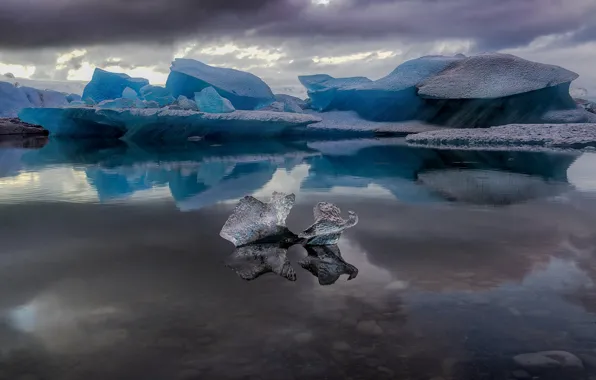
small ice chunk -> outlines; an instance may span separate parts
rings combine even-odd
[[[325,245],[323,246],[306,246],[308,256],[299,262],[302,267],[313,274],[316,277],[318,277],[320,285],[332,285],[344,274],[349,274],[348,280],[354,279],[358,274],[358,269],[354,266],[346,262],[341,256],[340,248],[336,245]]]
[[[355,226],[358,222],[358,217],[355,212],[349,211],[349,218],[345,221],[341,216],[341,210],[336,206],[332,204],[324,202],[319,202],[314,208],[315,223],[298,236],[299,238],[307,240],[305,244],[313,246],[322,245],[332,245],[337,244],[342,232],[346,229]]]
[[[234,107],[230,101],[220,96],[216,90],[212,87],[208,87],[203,90],[199,93],[195,93],[195,100],[198,107],[202,112],[215,113],[229,113],[235,111]]]
[[[276,240],[280,236],[288,235],[289,231],[286,227],[286,219],[295,202],[295,194],[287,195],[283,193],[274,192],[272,197],[270,203],[264,203],[251,196],[247,196],[240,200],[233,213],[225,223],[219,235],[232,243],[237,247],[253,243],[266,241],[270,239]]]
[[[196,103],[183,95],[180,95],[177,100],[177,103],[180,108],[181,109],[186,110],[190,110],[199,111],[199,109]]]
[[[122,97],[122,98],[135,100],[136,98],[137,100],[138,96],[137,92],[133,89],[129,87],[127,87],[123,90]]]
[[[290,281],[296,281],[296,274],[287,257],[287,250],[277,244],[255,244],[237,248],[231,256],[226,260],[225,265],[233,270],[243,279],[248,281],[253,280],[267,273],[274,273]]]
[[[140,89],[141,98],[146,101],[154,101],[158,103],[160,107],[164,107],[169,105],[175,102],[175,99],[170,92],[170,91],[163,87],[150,85],[146,85]]]

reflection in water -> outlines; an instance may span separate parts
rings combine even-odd
[[[287,249],[278,244],[254,244],[249,246],[238,247],[230,257],[226,261],[226,266],[234,270],[240,278],[249,281],[254,280],[264,274],[269,273],[274,273],[290,281],[296,281],[296,274],[290,262],[286,257]]]
[[[324,245],[322,246],[306,246],[308,256],[299,262],[302,267],[312,273],[319,281],[319,285],[333,285],[343,273],[349,275],[348,281],[354,279],[358,274],[358,269],[354,266],[344,261],[341,255],[340,248],[336,245]]]

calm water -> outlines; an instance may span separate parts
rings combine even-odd
[[[502,152],[413,149],[398,139],[369,140],[216,144],[197,143],[173,148],[131,146],[121,142],[50,142],[32,141],[0,143],[0,379],[355,379],[511,379],[529,374],[516,372],[515,354],[562,349],[581,357],[585,368],[581,372],[555,369],[530,374],[541,379],[593,379],[596,373],[596,154],[577,152]],[[247,283],[224,265],[235,248],[218,234],[238,199],[249,193],[265,201],[273,191],[295,192],[298,201],[288,219],[288,227],[297,233],[313,223],[312,208],[318,201],[328,201],[359,214],[361,223],[343,234],[338,247],[344,260],[358,269],[358,277],[348,282],[346,274],[332,285],[321,286],[317,278],[297,264],[308,254],[300,245],[290,248],[287,254],[298,276],[296,283],[270,273]]]

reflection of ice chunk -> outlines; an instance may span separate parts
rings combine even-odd
[[[214,113],[229,113],[235,111],[234,107],[228,99],[221,97],[213,87],[209,87],[204,89],[200,92],[195,94],[195,100],[201,112]]]
[[[287,249],[283,248],[276,244],[255,244],[237,248],[234,252],[226,261],[226,266],[234,270],[242,279],[250,281],[255,279],[266,273],[275,273],[291,281],[296,281],[296,274],[289,261],[286,256]]]
[[[286,227],[286,219],[295,201],[295,194],[288,195],[274,192],[270,203],[264,203],[251,196],[247,196],[240,200],[233,213],[226,222],[220,233],[223,238],[233,243],[236,247],[248,244],[262,241],[285,235],[289,232]]]
[[[268,85],[255,75],[233,69],[213,67],[191,59],[176,59],[172,65],[166,86],[175,97],[182,95],[192,99],[195,93],[199,92],[208,87],[212,87],[223,97],[229,100],[236,109],[243,110],[252,110],[258,106],[274,102],[274,96]]]
[[[521,174],[486,170],[468,169],[462,170],[456,169],[431,171],[419,174],[419,181],[448,200],[466,203],[488,205],[506,205],[525,202],[533,199],[557,196],[571,188],[568,184],[554,181],[548,181],[540,177]]]
[[[299,262],[302,267],[310,272],[319,279],[320,285],[330,285],[335,283],[343,273],[349,275],[348,281],[354,279],[358,274],[358,269],[352,265],[345,262],[337,245],[323,246],[307,246],[308,256]]]
[[[125,74],[113,73],[97,68],[94,72],[92,79],[86,87],[85,87],[82,98],[85,100],[89,98],[98,103],[104,100],[116,99],[121,97],[125,88],[129,87],[138,93],[142,87],[149,84],[148,80],[143,78],[132,78]]]
[[[307,245],[332,245],[337,244],[342,233],[345,229],[350,228],[356,225],[358,221],[358,216],[353,211],[349,211],[349,216],[348,220],[344,220],[341,216],[341,210],[336,206],[332,204],[324,202],[320,202],[315,206],[314,211],[315,223],[298,236],[302,239],[307,239]]]

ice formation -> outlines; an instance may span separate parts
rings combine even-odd
[[[293,104],[295,104],[302,109],[307,109],[307,102],[297,97],[285,94],[275,94],[275,100],[279,102]]]
[[[221,231],[220,236],[231,242],[237,247],[249,244],[253,244],[273,239],[277,241],[280,236],[294,235],[286,228],[286,219],[295,202],[295,194],[288,195],[281,193],[274,192],[270,202],[264,203],[251,196],[247,196],[240,200],[233,213],[226,222]]]
[[[306,125],[321,121],[314,115],[256,111],[237,111],[230,113],[215,114],[184,110],[171,110],[150,108],[149,104],[145,104],[148,109],[103,109],[95,107],[51,108],[25,108],[18,115],[23,121],[43,126],[51,135],[60,136],[114,137],[137,141],[185,141],[190,137],[224,136],[230,139],[261,136],[278,136],[289,133],[297,129],[303,129]]]
[[[299,235],[298,237],[306,240],[306,244],[311,246],[328,245],[332,245],[337,244],[343,231],[354,226],[358,223],[358,217],[355,212],[349,210],[349,216],[348,220],[344,220],[341,216],[341,210],[336,206],[332,204],[324,202],[319,202],[314,208],[315,223]]]
[[[139,98],[139,94],[133,89],[129,87],[127,87],[123,90],[122,94],[122,98],[135,100]]]
[[[170,92],[170,91],[163,87],[150,85],[148,85],[141,88],[140,91],[141,98],[146,101],[156,102],[160,108],[174,103],[175,99]]]
[[[184,110],[188,110],[199,111],[199,109],[195,101],[193,101],[182,95],[180,95],[177,100],[177,104],[180,108]]]
[[[183,95],[190,99],[194,98],[195,93],[199,92],[208,87],[212,87],[223,97],[229,100],[237,110],[251,110],[271,103],[276,99],[268,85],[255,75],[249,73],[227,68],[214,67],[191,59],[176,59],[171,66],[171,72],[167,81],[166,88],[176,97]]]
[[[231,102],[227,99],[223,98],[213,87],[208,87],[195,94],[195,100],[198,107],[202,112],[215,113],[229,113],[235,111],[235,109]]]
[[[340,250],[337,245],[324,245],[322,246],[306,246],[308,256],[299,262],[299,265],[317,277],[320,285],[332,285],[344,274],[348,275],[348,281],[356,278],[358,274],[358,269],[354,266],[348,263],[342,258]]]
[[[66,96],[67,101],[70,103],[74,102],[75,101],[82,101],[82,96],[77,94],[71,93]]]
[[[579,124],[514,124],[483,129],[451,129],[436,131],[426,132],[406,137],[407,142],[412,144],[430,146],[485,147],[529,147],[536,148],[540,147],[557,148],[583,148],[589,146],[596,146],[596,124],[581,123]]]
[[[274,273],[290,281],[296,281],[296,273],[286,255],[287,249],[282,247],[277,244],[254,244],[237,248],[231,256],[225,262],[226,266],[234,270],[240,278],[248,281],[253,280],[267,273]]]
[[[85,88],[82,96],[83,100],[91,99],[96,103],[106,100],[111,100],[121,98],[124,90],[128,87],[139,93],[141,88],[149,84],[148,80],[143,78],[132,78],[126,74],[114,73],[97,68],[96,68],[92,78]]]

